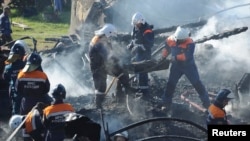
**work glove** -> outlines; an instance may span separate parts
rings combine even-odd
[[[130,41],[132,42],[128,45],[127,44],[127,49],[131,51],[134,46],[134,41]]]
[[[133,54],[137,52],[138,51],[146,51],[145,47],[142,45],[137,45],[133,47],[131,51]]]
[[[162,58],[166,58],[168,56],[168,52],[166,48],[165,48],[163,49],[162,50]]]

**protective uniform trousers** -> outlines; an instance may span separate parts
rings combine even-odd
[[[209,98],[206,90],[204,86],[200,80],[197,68],[195,63],[194,62],[190,62],[190,64],[186,65],[181,65],[177,63],[179,62],[173,62],[171,67],[170,69],[170,73],[166,88],[163,97],[163,99],[169,107],[172,102],[173,95],[177,84],[181,76],[184,74],[188,79],[198,93],[201,100],[205,108],[208,108],[210,104]]]

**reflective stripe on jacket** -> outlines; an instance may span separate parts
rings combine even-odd
[[[27,118],[25,122],[25,129],[26,133],[29,133],[35,130],[43,128],[42,122],[42,118],[38,110],[35,109],[27,114]]]
[[[44,116],[45,126],[50,130],[63,130],[62,126],[64,125],[65,119],[64,114],[72,112],[74,112],[74,109],[71,104],[65,103],[59,103],[61,104],[57,104],[51,105],[47,107],[43,110]]]
[[[18,92],[19,93],[25,97],[40,97],[45,95],[49,92],[50,88],[50,83],[47,76],[44,72],[37,70],[36,71],[28,72],[26,72],[20,71],[17,78],[16,85],[16,89]]]

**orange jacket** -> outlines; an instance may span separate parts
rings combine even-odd
[[[61,127],[65,121],[65,119],[64,114],[72,112],[74,112],[74,109],[71,104],[67,103],[61,103],[57,104],[51,105],[47,107],[43,110],[44,116],[44,123],[46,127],[50,130],[59,130],[57,129],[63,130],[63,127]]]

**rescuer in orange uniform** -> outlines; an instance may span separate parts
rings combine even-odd
[[[216,97],[214,102],[210,106],[208,109],[207,124],[211,124],[216,125],[221,124],[225,125],[229,124],[229,122],[227,118],[227,114],[224,108],[226,108],[225,107],[232,98],[233,100],[233,96],[229,94],[231,93],[231,91],[227,89],[223,89],[219,91]]]
[[[46,130],[46,132],[45,141],[63,141],[65,138],[65,128],[64,130],[65,124],[65,114],[68,113],[74,112],[74,109],[72,105],[68,103],[64,103],[63,100],[64,99],[66,98],[66,92],[65,87],[61,84],[59,84],[53,89],[52,96],[54,98],[54,102],[49,106],[44,109],[43,112],[44,114],[43,119]]]
[[[176,30],[174,34],[170,36],[166,39],[166,45],[162,52],[162,57],[165,58],[171,53],[171,64],[169,78],[166,86],[165,91],[162,97],[163,99],[163,104],[165,108],[167,111],[171,109],[172,100],[175,89],[178,82],[182,75],[185,75],[195,89],[199,95],[200,98],[203,105],[206,109],[210,106],[210,100],[208,96],[208,92],[206,91],[205,87],[201,81],[200,78],[196,64],[194,58],[195,44],[191,38],[188,30],[184,28],[179,26]]]

